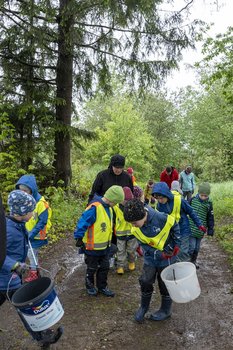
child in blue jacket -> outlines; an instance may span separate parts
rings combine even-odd
[[[80,248],[85,255],[85,262],[87,266],[86,272],[85,283],[87,294],[91,296],[97,296],[98,292],[107,297],[114,297],[115,293],[108,288],[107,283],[107,278],[109,270],[109,258],[111,243],[113,228],[113,214],[112,207],[115,205],[124,201],[124,192],[122,186],[112,185],[105,193],[103,197],[95,195],[93,199],[89,204],[89,205],[83,213],[77,223],[74,235],[76,242],[76,246]],[[96,288],[95,285],[95,275],[96,277]]]
[[[159,212],[163,212],[172,215],[175,219],[178,224],[179,222],[181,237],[181,242],[180,251],[177,257],[178,261],[190,261],[189,248],[189,242],[190,232],[189,217],[198,229],[203,232],[206,232],[206,229],[192,207],[189,204],[186,200],[184,200],[178,192],[176,194],[171,192],[168,186],[165,182],[157,182],[153,187],[152,191],[152,195],[158,200],[157,209]]]
[[[11,300],[14,294],[22,285],[22,275],[26,269],[25,261],[28,253],[28,234],[24,224],[32,217],[36,204],[34,198],[30,195],[20,190],[13,190],[8,197],[8,204],[10,208],[10,214],[6,219],[7,243],[6,257],[2,267],[0,270],[0,307],[7,299]],[[32,337],[42,346],[54,343],[59,339],[62,333],[62,329],[60,326],[55,333],[50,329],[38,332],[33,332],[21,315],[19,315],[25,327]]]
[[[138,240],[143,248],[144,254],[143,253],[144,262],[142,274],[139,279],[139,281],[141,288],[141,305],[135,315],[135,320],[140,323],[143,322],[145,314],[148,311],[153,291],[153,285],[157,277],[161,299],[161,306],[159,310],[150,315],[150,319],[156,321],[161,321],[166,319],[171,316],[171,312],[172,302],[165,284],[161,278],[161,273],[165,267],[176,262],[176,255],[179,251],[180,239],[180,234],[179,225],[175,223],[175,218],[164,213],[160,213],[149,206],[145,206],[142,202],[137,199],[133,199],[126,203],[124,209],[124,216],[125,220],[131,223],[133,227],[131,232]]]
[[[35,256],[38,262],[39,252],[40,248],[48,244],[47,233],[51,226],[51,209],[45,199],[38,191],[38,189],[35,176],[26,174],[21,177],[16,184],[16,188],[26,192],[27,193],[32,195],[36,202],[36,207],[34,211],[33,216],[26,224],[26,228],[29,234],[29,239]],[[38,278],[38,275],[32,254],[29,249],[28,256],[28,260],[29,258],[31,268],[28,275],[25,279],[26,282],[29,282]]]

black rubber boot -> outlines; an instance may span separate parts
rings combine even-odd
[[[63,333],[63,327],[58,327],[56,331],[54,331],[50,329],[46,330],[41,332],[41,340],[39,341],[39,345],[40,345],[42,349],[49,349],[50,345],[50,344],[54,344],[59,340]]]
[[[151,299],[152,293],[142,293],[141,300],[141,305],[139,309],[137,311],[135,315],[135,321],[139,322],[137,323],[142,323],[144,321],[144,317],[149,308],[150,303]]]
[[[160,321],[165,320],[171,316],[172,298],[171,300],[170,296],[162,296],[161,306],[159,310],[154,313],[150,315],[150,319],[156,321]]]
[[[196,269],[199,269],[199,266],[196,261],[197,259],[198,253],[194,251],[192,255],[191,256],[191,260],[190,260],[196,267]]]

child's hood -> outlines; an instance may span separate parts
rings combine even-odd
[[[38,189],[35,176],[33,175],[23,175],[18,181],[16,184],[16,189],[19,189],[19,185],[24,185],[30,188],[32,192],[32,195],[37,202],[40,200],[41,196],[38,191]]]
[[[168,186],[165,182],[159,182],[153,185],[152,194],[156,194],[161,195],[170,199],[170,201],[174,197],[170,190]]]

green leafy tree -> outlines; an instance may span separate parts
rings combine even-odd
[[[89,159],[91,165],[100,164],[104,167],[108,165],[110,157],[114,154],[120,153],[126,157],[126,166],[132,166],[135,170],[139,178],[143,179],[147,179],[150,175],[154,173],[153,169],[151,165],[156,159],[155,154],[156,150],[152,137],[149,133],[147,124],[140,115],[134,106],[133,100],[126,96],[117,99],[114,97],[105,101],[102,101],[102,108],[103,115],[100,114],[99,119],[96,115],[96,109],[92,110],[92,113],[95,119],[96,117],[103,122],[103,116],[108,116],[103,128],[102,126],[97,124],[97,126],[94,130],[97,135],[97,139],[89,142],[85,144],[84,158]],[[91,113],[89,109],[89,117]]]
[[[233,161],[232,143],[233,123],[233,113],[231,104],[229,104],[226,98],[221,84],[216,83],[211,89],[198,91],[189,91],[183,95],[182,102],[179,107],[182,112],[183,133],[186,127],[186,151],[192,161],[192,165],[194,166],[196,175],[207,181],[220,181],[232,179]]]
[[[164,95],[160,94],[147,94],[143,100],[140,109],[143,117],[147,122],[148,127],[148,131],[151,135],[154,141],[156,148],[156,161],[153,165],[154,169],[154,173],[157,178],[159,178],[160,173],[167,165],[171,164],[177,168],[180,162],[180,157],[182,145],[179,138],[179,132],[177,118],[176,114],[176,110],[172,102],[167,99]]]

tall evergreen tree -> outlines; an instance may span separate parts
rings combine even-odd
[[[55,148],[54,163],[56,170],[55,183],[61,178],[67,186],[71,178],[70,153],[70,131],[72,112],[72,96],[79,97],[86,93],[91,93],[98,82],[105,91],[109,91],[111,71],[113,67],[125,76],[131,83],[141,87],[158,85],[159,81],[172,69],[176,68],[183,49],[194,45],[196,22],[185,25],[187,12],[193,1],[185,2],[183,8],[177,11],[162,11],[163,0],[124,0],[120,1],[110,0],[62,0],[58,1],[42,0],[18,1],[14,0],[10,2],[1,0],[0,5],[1,17],[0,28],[1,32],[0,51],[1,62],[3,69],[2,83],[3,88],[2,93],[7,93],[9,98],[15,97],[20,107],[27,101],[35,107],[35,111],[29,108],[30,112],[22,113],[23,119],[23,130],[27,120],[32,122],[33,128],[28,130],[29,135],[37,136],[35,126],[42,116],[37,114],[41,107],[44,115],[55,116]],[[15,72],[13,76],[14,86],[10,81],[10,66],[15,67]],[[31,87],[27,90],[23,89],[24,84]],[[34,144],[29,137],[28,144]],[[49,123],[53,122],[53,118],[49,118]],[[30,163],[32,158],[25,162]],[[165,3],[173,3],[169,0]]]

